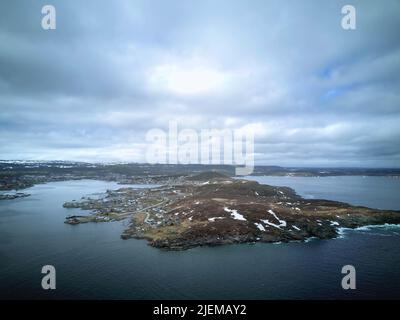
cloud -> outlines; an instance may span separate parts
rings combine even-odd
[[[393,0],[381,4],[375,1],[352,1],[357,11],[357,30],[346,31],[341,28],[341,8],[347,2],[297,1],[186,1],[178,0],[124,1],[51,1],[57,11],[57,30],[45,31],[41,29],[41,7],[48,2],[15,0],[2,3],[0,13],[0,40],[4,45],[0,47],[0,159],[45,159],[123,161],[144,161],[146,132],[153,128],[167,129],[170,120],[177,121],[180,129],[202,130],[208,128],[254,130],[256,162],[260,164],[371,166],[399,166],[400,153],[398,124],[400,119],[400,45],[398,41],[400,2]]]

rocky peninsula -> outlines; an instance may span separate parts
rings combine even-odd
[[[314,237],[321,239],[337,238],[339,228],[355,228],[367,225],[400,224],[400,212],[396,211],[373,209],[340,202],[318,199],[305,199],[296,194],[292,188],[262,185],[254,181],[235,179],[217,172],[205,172],[184,177],[168,184],[152,188],[125,188],[107,191],[104,197],[94,199],[84,198],[79,201],[73,201],[63,204],[67,208],[80,208],[91,211],[89,215],[71,215],[66,218],[66,223],[71,224],[114,221],[129,218],[129,226],[120,237],[124,239],[132,238],[147,239],[152,246],[171,250],[181,250],[198,246],[230,244],[237,243],[302,241]]]

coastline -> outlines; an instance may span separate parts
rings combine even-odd
[[[291,188],[263,185],[253,181],[233,178],[208,173],[207,180],[188,179],[183,183],[136,191],[128,188],[109,191],[105,198],[93,201],[71,202],[65,203],[64,207],[78,207],[93,211],[89,216],[68,216],[65,222],[73,225],[90,222],[104,222],[130,218],[129,226],[120,237],[125,238],[146,239],[152,247],[170,250],[183,250],[198,246],[212,246],[239,243],[260,242],[273,243],[297,241],[309,242],[311,238],[332,239],[340,236],[340,227],[353,229],[369,225],[381,225],[387,223],[400,223],[400,211],[372,209],[336,201],[316,199],[304,199]],[[105,204],[110,202],[114,204],[111,207]],[[132,207],[136,209],[124,209]]]

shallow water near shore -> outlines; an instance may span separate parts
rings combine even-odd
[[[396,226],[373,227],[356,230],[343,230],[341,238],[330,240],[313,240],[305,243],[249,244],[196,248],[185,251],[165,251],[150,247],[145,240],[123,240],[119,237],[128,221],[105,223],[91,223],[72,226],[64,223],[65,216],[81,210],[63,208],[62,203],[122,186],[115,183],[89,180],[80,180],[37,185],[22,191],[32,194],[26,198],[0,201],[0,298],[51,299],[271,299],[400,298],[400,228]],[[310,198],[324,198],[384,209],[400,209],[400,180],[387,177],[325,177],[321,178],[251,177],[263,183],[293,187],[300,195]],[[41,267],[47,264],[55,265],[57,272],[57,289],[50,291],[41,290]],[[357,272],[357,290],[345,291],[341,288],[341,267],[347,264],[355,265]]]

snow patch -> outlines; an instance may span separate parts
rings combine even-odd
[[[211,217],[213,218],[208,218],[209,221],[213,222],[217,219],[224,219],[224,217]]]
[[[265,223],[278,228],[285,227],[286,227],[287,224],[285,220],[280,220],[277,216],[273,211],[274,210],[268,210],[268,214],[269,212],[279,223],[279,225],[269,222],[269,220],[267,219],[265,220],[261,220]]]
[[[242,214],[238,213],[237,210],[233,209],[230,209],[226,207],[224,207],[224,209],[225,211],[230,213],[233,219],[237,220],[246,221],[247,221]]]
[[[255,223],[256,227],[260,230],[262,231],[266,231],[264,227],[261,223]]]

